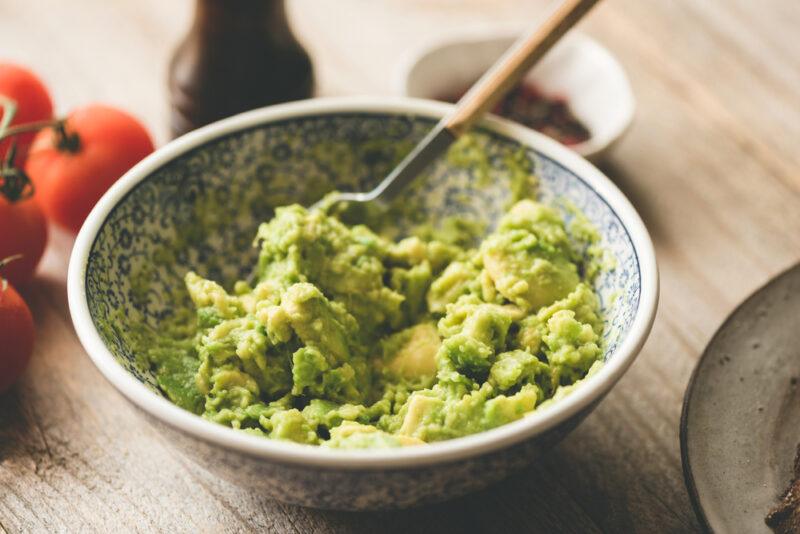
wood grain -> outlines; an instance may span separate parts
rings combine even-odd
[[[246,532],[421,532],[432,531],[573,532],[693,532],[697,527],[682,480],[678,441],[679,406],[690,371],[708,339],[734,305],[775,274],[800,260],[800,100],[799,11],[795,0],[673,0],[607,0],[581,26],[616,53],[629,72],[639,106],[631,132],[601,166],[638,207],[655,241],[662,278],[661,304],[653,332],[636,364],[588,420],[536,465],[495,488],[447,504],[406,512],[359,514],[323,512],[287,506],[249,494],[198,469],[177,454],[98,374],[78,343],[67,314],[65,276],[72,238],[54,229],[39,277],[22,291],[36,317],[38,336],[32,366],[18,386],[0,399],[0,532]],[[91,101],[105,101],[137,112],[163,143],[167,133],[166,60],[188,22],[190,1],[128,0],[0,0],[0,55],[29,64],[49,82],[60,110]],[[444,0],[297,0],[289,3],[293,24],[316,60],[320,94],[390,93],[396,64],[418,43],[458,28],[485,28],[495,24],[525,26],[544,8],[544,3],[520,0],[468,1]]]

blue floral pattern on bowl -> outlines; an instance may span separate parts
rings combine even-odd
[[[308,204],[329,190],[369,190],[436,122],[431,118],[381,113],[337,113],[292,118],[237,132],[201,145],[157,169],[133,188],[108,215],[92,246],[85,275],[88,307],[100,336],[118,362],[151,390],[161,393],[143,355],[136,353],[134,339],[142,335],[141,324],[157,332],[158,326],[189,306],[182,279],[189,269],[229,286],[237,279],[246,277],[256,255],[251,242],[259,222],[269,218],[275,206],[295,202]],[[455,165],[443,157],[403,200],[434,221],[449,215],[467,215],[492,225],[506,209],[510,195],[506,156],[523,150],[540,182],[540,199],[559,207],[567,220],[574,216],[565,204],[578,208],[602,235],[602,245],[614,256],[616,268],[602,272],[595,281],[605,321],[605,358],[609,359],[631,326],[638,308],[641,284],[637,258],[631,239],[616,213],[590,185],[556,161],[512,139],[483,128],[471,135],[486,154],[486,169]],[[414,221],[398,221],[399,233]]]

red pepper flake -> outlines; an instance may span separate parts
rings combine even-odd
[[[578,144],[589,140],[591,134],[584,124],[578,120],[572,112],[566,99],[559,96],[547,96],[534,85],[529,83],[523,83],[510,91],[493,109],[494,113],[513,120],[538,131],[568,146]],[[465,91],[440,99],[452,103],[457,102]]]

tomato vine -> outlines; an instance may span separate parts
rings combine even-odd
[[[80,138],[76,133],[67,131],[65,125],[65,119],[58,119],[39,121],[12,126],[10,125],[16,113],[17,102],[0,94],[0,108],[3,112],[0,121],[0,143],[8,138],[12,139],[10,147],[0,167],[0,195],[12,203],[30,198],[34,192],[34,185],[24,170],[15,163],[17,147],[14,137],[21,134],[38,131],[47,128],[53,128],[57,133],[57,147],[61,150],[74,153],[80,150]]]

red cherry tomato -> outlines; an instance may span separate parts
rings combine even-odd
[[[13,284],[18,286],[27,282],[32,277],[43,254],[47,239],[47,228],[46,221],[40,207],[33,198],[18,201],[11,203],[0,195],[0,259],[16,256],[21,256],[14,261],[10,262],[0,269],[0,274]],[[0,343],[0,353],[4,346]]]
[[[11,125],[48,120],[52,118],[53,106],[47,89],[37,76],[23,67],[8,63],[0,63],[0,94],[15,101],[17,108]],[[36,133],[32,132],[16,136],[17,148],[16,164],[20,165],[24,164],[28,148]],[[6,153],[12,141],[8,139],[0,143],[0,161],[4,161]],[[0,120],[4,113],[0,108]]]
[[[46,216],[60,225],[75,232],[79,230],[94,205],[117,179],[154,149],[153,142],[143,125],[131,115],[117,109],[102,105],[91,105],[76,110],[67,117],[65,124],[66,137],[51,128],[40,131],[32,144],[25,169],[36,189],[36,196]]]
[[[34,336],[34,325],[32,316],[28,307],[17,292],[11,285],[0,282],[0,394],[8,389],[20,376],[27,367],[33,350]]]

